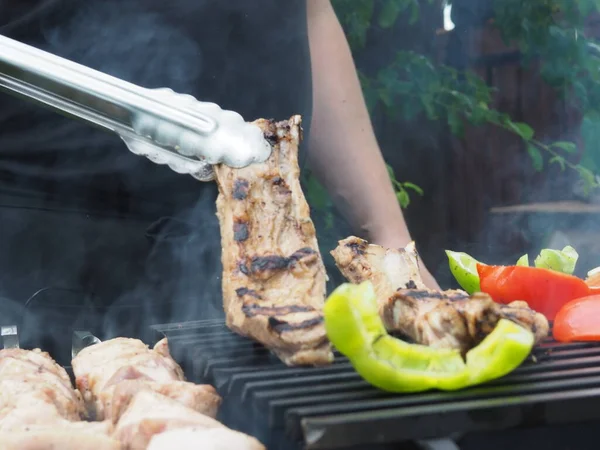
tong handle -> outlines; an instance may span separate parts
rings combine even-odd
[[[221,109],[216,104],[200,102],[190,96],[183,96],[170,91],[172,95],[165,95],[165,90],[146,89],[30,46],[0,35],[0,87],[13,93],[31,99],[69,115],[118,134],[135,154],[146,156],[156,163],[169,165],[173,170],[182,173],[189,173],[202,180],[211,176],[210,165],[222,163],[235,167],[243,167],[255,162],[265,161],[270,154],[270,148],[258,128],[245,122],[239,114]]]
[[[213,118],[199,112],[193,114],[171,106],[152,96],[151,91],[30,46],[0,35],[0,76],[3,84],[6,88],[115,132],[123,136],[133,131],[132,124],[136,116],[147,114],[153,118],[176,124],[185,129],[199,134],[208,135],[214,132],[218,125]]]

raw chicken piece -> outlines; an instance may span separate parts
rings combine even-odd
[[[46,353],[39,350],[6,349],[0,351],[0,430],[6,430],[18,426],[33,424],[80,420],[84,412],[83,403],[80,395],[72,386],[66,371],[61,367]]]
[[[213,387],[209,385],[198,385],[193,383],[181,381],[174,381],[167,383],[161,383],[144,380],[128,380],[117,384],[114,389],[100,394],[100,400],[102,401],[105,418],[111,419],[115,424],[129,405],[134,396],[141,391],[147,390],[155,392],[165,396],[195,411],[206,415],[215,418],[222,400]]]
[[[219,191],[217,210],[221,232],[223,275],[222,286],[227,325],[235,332],[258,341],[270,349],[287,365],[320,365],[332,363],[333,355],[325,331],[322,312],[326,291],[326,272],[319,250],[314,226],[299,182],[298,147],[301,136],[301,116],[294,116],[288,121],[276,122],[262,119],[254,122],[264,133],[273,146],[272,154],[266,162],[254,164],[240,170],[222,165],[214,167]]]
[[[0,450],[121,450],[120,442],[109,436],[110,430],[110,424],[106,423],[72,422],[63,422],[50,425],[26,426],[16,427],[9,431],[0,431]]]
[[[170,450],[174,449],[181,450],[265,450],[265,447],[257,440],[244,434],[236,432],[232,430],[216,428],[210,429],[182,428],[183,429],[170,430],[157,435],[153,436],[146,450]]]
[[[240,441],[240,433],[230,430],[216,420],[205,415],[192,410],[175,401],[155,392],[147,391],[140,391],[131,401],[129,405],[116,424],[114,436],[121,442],[124,450],[145,450],[153,436],[168,431],[183,428],[194,428],[198,430],[211,429],[222,429],[221,438],[225,444],[231,441],[230,448],[236,450],[246,448],[237,446]],[[247,441],[255,442],[253,438],[246,436]],[[177,448],[175,445],[170,448]]]
[[[144,380],[161,383],[168,383],[172,381],[184,381],[184,376],[181,367],[173,360],[168,351],[166,339],[156,344],[157,350],[151,349],[140,340],[125,338],[116,338],[84,348],[72,361],[77,386],[82,393],[90,415],[101,421],[104,417],[103,403],[107,401],[107,397],[117,384],[126,380]],[[98,397],[104,392],[103,401]]]
[[[53,374],[68,387],[72,388],[71,380],[64,368],[57,364],[47,352],[42,352],[40,349],[28,350],[18,349],[6,349],[0,350],[0,370],[7,370],[2,368],[3,365],[14,360],[30,364],[30,366],[24,365],[20,366],[24,372],[45,372]]]
[[[360,283],[367,280],[372,282],[377,296],[380,315],[388,331],[401,333],[418,343],[440,348],[455,348],[465,352],[477,344],[494,329],[501,317],[510,320],[532,331],[538,342],[547,337],[549,329],[548,321],[544,316],[529,308],[525,302],[514,302],[508,305],[496,304],[488,294],[477,293],[472,296],[461,290],[436,291],[427,289],[421,279],[418,265],[419,257],[413,242],[403,249],[386,249],[355,237],[349,237],[339,242],[338,247],[331,252],[340,271],[351,283]]]

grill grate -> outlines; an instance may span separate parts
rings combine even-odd
[[[287,368],[264,348],[232,333],[219,321],[198,321],[154,326],[155,331],[168,337],[173,356],[182,363],[190,379],[213,384],[224,398],[221,420],[229,426],[254,435],[267,444],[269,449],[337,449],[363,445],[371,449],[376,444],[390,444],[413,440],[444,438],[452,434],[584,421],[600,419],[600,344],[589,343],[561,344],[548,340],[535,350],[533,360],[526,363],[509,376],[485,385],[452,393],[436,392],[408,395],[387,394],[371,387],[354,372],[347,359],[338,354],[332,366],[321,368]]]

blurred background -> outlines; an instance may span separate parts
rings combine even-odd
[[[534,257],[540,248],[572,245],[580,252],[579,275],[600,264],[598,173],[600,166],[600,48],[595,43],[600,34],[597,0],[333,0],[334,5],[351,44],[376,132],[411,231],[425,262],[444,288],[452,284],[444,249],[466,251],[484,262],[513,264],[525,252]],[[305,179],[309,201],[315,210],[324,254],[343,236],[344,225],[315,180],[307,173]]]

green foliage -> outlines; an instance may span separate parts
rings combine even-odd
[[[596,174],[600,169],[600,152],[597,147],[600,140],[600,46],[586,36],[585,21],[589,14],[600,9],[600,0],[491,0],[494,18],[493,22],[507,43],[516,44],[523,55],[525,66],[534,63],[539,64],[542,77],[583,114],[582,135],[585,148],[579,150],[574,142],[561,142],[546,143],[536,138],[535,130],[528,124],[514,121],[508,115],[492,108],[494,92],[481,78],[471,71],[459,71],[443,65],[437,65],[425,56],[408,51],[399,51],[389,65],[381,68],[372,76],[359,74],[369,109],[382,111],[394,120],[410,121],[418,117],[425,117],[432,121],[444,121],[455,136],[462,136],[466,125],[493,125],[504,129],[521,139],[535,169],[540,171],[551,165],[556,165],[562,170],[575,170],[583,181],[586,192],[600,187]],[[400,18],[413,25],[419,18],[420,7],[426,2],[417,0],[332,0],[353,51],[357,52],[365,48],[370,30],[375,26],[384,30],[392,28]],[[409,182],[399,182],[390,169],[390,179],[395,189],[399,203],[404,209],[410,204],[412,192],[423,196],[422,189]],[[324,193],[312,187],[308,195],[314,208],[326,208],[330,203],[315,198]],[[574,154],[584,155],[578,163],[572,161]]]

